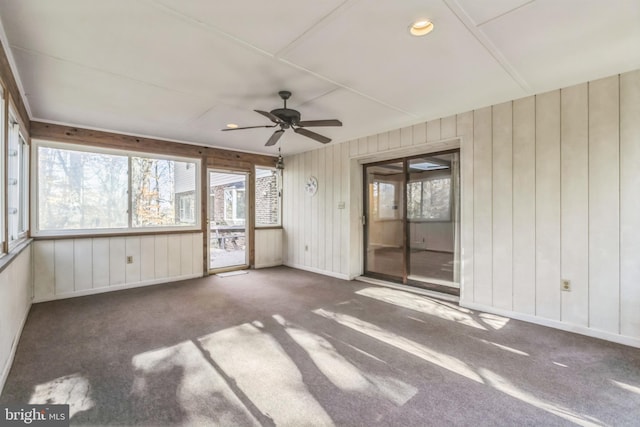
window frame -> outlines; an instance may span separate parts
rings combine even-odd
[[[0,163],[2,166],[0,176],[0,257],[4,256],[8,251],[8,247],[6,244],[8,237],[7,226],[6,196],[7,192],[6,177],[8,165],[6,161],[7,147],[6,141],[8,133],[6,131],[8,120],[7,108],[8,106],[5,96],[5,92],[4,88],[0,83]]]
[[[90,236],[133,235],[201,231],[202,227],[202,221],[200,209],[201,200],[202,162],[200,157],[177,156],[138,151],[108,148],[88,145],[62,142],[40,139],[33,139],[31,146],[31,180],[32,184],[31,199],[32,212],[31,219],[32,237],[51,237]],[[122,156],[127,159],[127,226],[116,228],[53,230],[40,230],[38,225],[39,219],[39,172],[38,168],[40,147],[88,153]],[[156,226],[142,227],[134,227],[132,217],[133,200],[131,176],[132,165],[131,157],[137,157],[191,163],[195,164],[195,224],[189,225]]]
[[[254,190],[254,208],[257,212],[254,212],[254,225],[255,229],[277,229],[282,228],[283,220],[283,213],[282,209],[283,201],[283,171],[274,167],[269,166],[255,165],[254,168],[254,177],[253,182]],[[278,214],[278,220],[276,224],[259,224],[258,221],[257,209],[258,199],[257,189],[258,169],[265,170],[269,170],[273,171],[276,177],[278,198],[277,204]]]
[[[16,237],[12,240],[10,237],[11,230],[9,226],[9,192],[8,179],[3,181],[3,211],[4,215],[3,222],[7,253],[11,251],[18,246],[29,237],[30,229],[29,217],[30,215],[30,154],[30,140],[25,126],[17,112],[12,102],[9,102],[6,114],[7,119],[6,124],[6,137],[4,147],[4,164],[6,171],[6,177],[8,178],[10,157],[9,154],[11,134],[11,126],[17,126],[17,140],[18,148],[17,153],[18,161],[16,166],[18,170],[16,179],[18,188],[17,201],[18,206],[17,209],[16,225],[18,229]]]

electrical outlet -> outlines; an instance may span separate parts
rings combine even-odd
[[[127,264],[132,264],[133,262],[133,256],[127,256],[126,258]]]
[[[563,279],[561,282],[561,290],[564,291],[568,292],[571,291],[571,284],[569,280]]]

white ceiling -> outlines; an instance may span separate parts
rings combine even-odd
[[[304,120],[340,118],[344,127],[312,129],[340,142],[618,73],[640,68],[640,0],[413,0],[391,1],[355,0],[106,0],[0,0],[0,17],[20,81],[33,119],[248,151],[274,154],[277,147],[263,147],[272,129],[220,132],[228,122],[246,126],[271,124],[252,109],[269,110],[283,106],[276,92],[285,89],[294,92],[288,106],[300,110]],[[290,154],[318,148],[320,143],[288,131],[281,140],[283,153]],[[435,23],[435,30],[425,38],[410,37],[407,28],[414,19],[427,17]]]

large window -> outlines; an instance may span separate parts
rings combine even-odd
[[[28,202],[29,174],[29,147],[21,131],[20,126],[13,113],[11,113],[9,119],[9,134],[7,156],[7,212],[8,242],[10,248],[21,239],[27,236],[28,230],[28,224],[29,206]]]
[[[87,147],[79,147],[63,144],[37,143],[37,200],[36,233],[41,235],[52,234],[97,233],[115,231],[132,231],[136,229],[168,229],[174,227],[199,228],[199,216],[195,207],[199,184],[199,162],[195,160],[171,158],[160,156],[134,155],[112,150],[98,150],[86,151]],[[192,199],[187,215],[183,215],[184,197]]]
[[[256,227],[276,227],[281,225],[281,202],[280,171],[272,168],[256,168],[255,191],[255,219]]]

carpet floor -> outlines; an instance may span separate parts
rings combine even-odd
[[[72,425],[229,426],[439,426],[454,425],[489,426],[640,425],[640,353],[638,349],[466,309],[449,302],[358,282],[349,282],[280,266],[225,278],[212,277],[38,304],[32,306],[0,403],[69,403]]]

